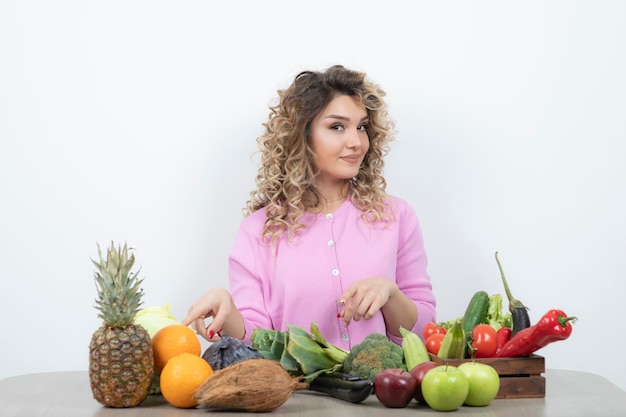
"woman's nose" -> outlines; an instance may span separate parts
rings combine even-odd
[[[349,148],[355,148],[359,146],[360,146],[361,142],[360,137],[360,131],[358,130],[349,130],[347,140],[345,145]]]

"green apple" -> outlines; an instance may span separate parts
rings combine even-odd
[[[464,362],[457,367],[467,376],[469,384],[469,391],[464,404],[470,406],[487,406],[496,396],[500,387],[500,380],[497,371],[491,366],[487,364],[475,362]]]
[[[421,385],[423,397],[428,406],[437,411],[452,411],[457,409],[464,403],[469,391],[469,383],[465,373],[456,367],[451,365],[440,365],[430,370],[425,374]]]

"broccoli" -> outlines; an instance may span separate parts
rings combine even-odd
[[[396,368],[406,370],[402,347],[389,340],[387,337],[379,333],[372,333],[365,338],[361,343],[352,347],[342,365],[345,373],[365,379],[373,380],[377,373],[385,369]]]

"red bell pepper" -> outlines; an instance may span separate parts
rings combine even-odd
[[[497,332],[497,348],[496,355],[504,346],[511,338],[512,334],[512,329],[509,327],[504,326],[500,328]]]
[[[537,323],[527,328],[520,331],[516,334],[496,353],[496,357],[517,357],[530,355],[541,348],[553,342],[567,339],[570,335],[572,331],[572,322],[576,321],[576,317],[569,317],[561,310],[553,309],[545,313]]]

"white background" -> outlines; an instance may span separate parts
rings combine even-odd
[[[227,285],[227,257],[256,173],[255,142],[277,89],[285,86],[302,69],[323,69],[337,62],[364,71],[384,87],[399,132],[385,165],[389,192],[411,201],[421,219],[440,321],[461,316],[475,290],[504,294],[493,253],[498,251],[514,295],[530,307],[533,321],[553,307],[580,318],[570,339],[540,350],[548,367],[598,373],[626,390],[623,370],[626,251],[625,145],[626,133],[626,3],[621,1],[427,2],[369,1],[260,2],[158,1],[3,1],[0,11],[0,378],[26,373],[87,369],[89,339],[99,324],[93,304],[96,295],[90,258],[97,258],[96,243],[126,242],[134,248],[144,281],[145,306],[171,304],[174,315],[182,320],[190,304],[208,288]]]

